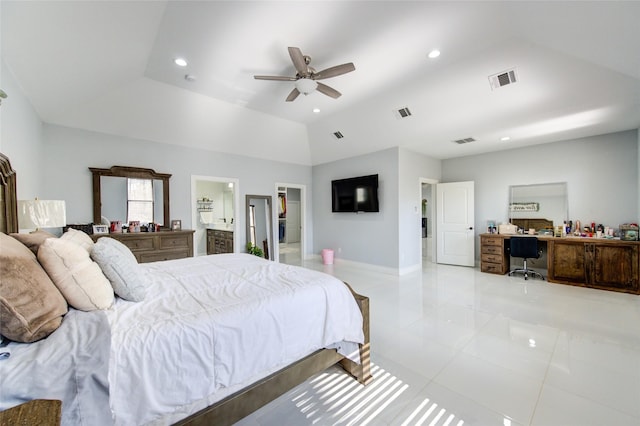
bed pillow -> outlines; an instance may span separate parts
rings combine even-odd
[[[92,261],[87,250],[74,242],[60,238],[56,239],[49,238],[43,243],[38,252],[38,259],[51,279],[71,306],[79,310],[90,311],[110,308],[114,301],[114,294],[111,285],[97,264]]]
[[[38,262],[34,254],[24,245],[17,240],[1,232],[0,234],[0,334],[12,340],[26,343],[36,341],[46,337],[60,326],[62,320],[68,309],[67,303],[62,295]]]
[[[11,233],[10,236],[18,240],[28,248],[36,255],[41,244],[48,238],[57,238],[56,236],[48,232],[42,230],[38,230],[30,233]]]
[[[138,264],[137,260],[128,247],[115,239],[107,237],[101,237],[95,244],[91,256],[94,261],[99,265],[103,273],[109,280],[116,294],[123,299],[136,302],[144,300],[147,285],[146,278]]]
[[[94,244],[92,239],[89,235],[82,231],[77,230],[70,227],[60,238],[60,239],[72,242],[83,247],[89,254],[93,248]]]

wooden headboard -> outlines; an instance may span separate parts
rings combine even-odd
[[[509,222],[519,227],[526,230],[533,229],[537,230],[546,229],[554,229],[553,221],[547,219],[541,218],[533,218],[525,219],[527,218],[519,219],[512,218]]]
[[[12,168],[9,159],[4,154],[0,153],[0,231],[6,233],[18,232],[17,207],[16,182],[16,173]]]

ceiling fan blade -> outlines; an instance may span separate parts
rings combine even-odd
[[[287,81],[294,81],[298,80],[294,77],[278,76],[272,76],[254,75],[254,79],[263,80]]]
[[[288,47],[288,50],[293,63],[299,75],[304,77],[308,75],[307,63],[306,62],[304,56],[299,48],[295,47]]]
[[[341,93],[334,89],[322,83],[318,82],[317,85],[317,91],[318,91],[326,95],[335,99],[341,96]]]
[[[294,88],[290,93],[286,99],[286,102],[290,102],[296,99],[300,93],[297,88]]]
[[[355,67],[353,63],[345,63],[345,64],[334,66],[313,74],[313,79],[315,80],[324,79],[341,75],[355,70]]]

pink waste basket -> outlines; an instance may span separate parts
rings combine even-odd
[[[321,252],[322,260],[324,265],[329,265],[333,264],[334,255],[334,251],[331,249],[323,249]]]

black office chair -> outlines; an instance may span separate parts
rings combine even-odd
[[[515,257],[523,258],[523,268],[517,268],[509,272],[509,276],[511,276],[515,273],[521,273],[524,275],[524,279],[527,280],[529,275],[535,278],[537,276],[544,280],[546,279],[543,275],[527,267],[527,259],[538,259],[542,252],[539,248],[537,237],[524,237],[512,236],[510,239],[510,256]]]

